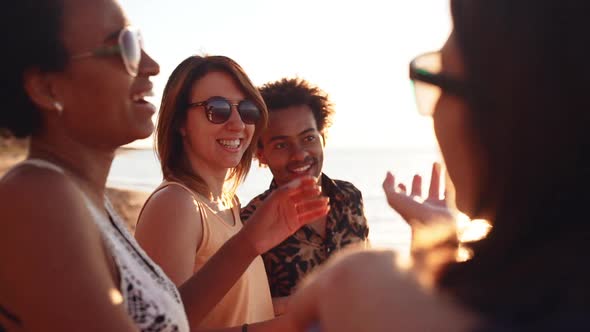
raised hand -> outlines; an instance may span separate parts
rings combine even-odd
[[[455,213],[454,209],[450,207],[454,199],[454,189],[449,181],[446,184],[446,189],[443,197],[441,198],[440,180],[441,176],[441,167],[439,163],[433,163],[431,179],[428,195],[426,199],[422,198],[422,179],[420,175],[414,175],[411,191],[408,195],[406,187],[403,183],[396,184],[394,175],[389,171],[383,183],[383,188],[387,198],[388,204],[406,220],[411,227],[417,224],[427,224],[436,221],[443,221],[454,220]]]
[[[303,226],[327,215],[329,208],[329,198],[321,196],[321,190],[314,177],[303,177],[294,180],[274,191],[257,209],[245,225],[243,231],[256,251],[261,254],[274,247]]]

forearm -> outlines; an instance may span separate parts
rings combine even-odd
[[[248,332],[274,332],[278,331],[285,332],[294,332],[298,331],[295,327],[291,319],[286,317],[281,317],[266,321],[250,324],[246,327]],[[242,326],[237,327],[233,327],[220,329],[191,329],[192,332],[242,332],[243,330]]]
[[[291,318],[288,315],[280,317],[267,321],[254,324],[248,326],[248,332],[273,332],[277,331],[286,332],[294,332],[298,330],[296,330]]]
[[[282,315],[286,313],[287,312],[287,308],[290,297],[291,296],[286,296],[282,297],[275,297],[272,299],[274,311],[275,316],[277,317]]]
[[[241,231],[225,243],[207,262],[203,267],[188,280],[179,287],[180,292],[190,324],[190,326],[198,326],[202,320],[233,286],[246,270],[258,254],[245,238]]]

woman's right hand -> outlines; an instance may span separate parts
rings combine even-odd
[[[412,228],[422,225],[428,225],[434,222],[446,222],[455,220],[456,211],[451,207],[454,200],[454,189],[449,181],[447,181],[443,199],[440,198],[441,194],[440,189],[441,167],[440,163],[433,163],[431,179],[428,197],[425,199],[422,198],[422,179],[419,175],[415,175],[412,182],[411,193],[407,193],[406,186],[402,183],[396,184],[394,175],[389,171],[383,183],[383,188],[387,198],[388,203],[395,211],[399,213]]]
[[[257,253],[261,254],[271,249],[298,230],[302,226],[326,216],[329,210],[329,198],[321,196],[321,190],[317,183],[317,179],[310,177],[300,177],[275,190],[258,208],[244,226],[242,231]]]

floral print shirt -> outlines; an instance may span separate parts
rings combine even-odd
[[[368,226],[364,214],[362,194],[355,186],[348,182],[339,180],[333,180],[322,173],[321,184],[324,195],[328,196],[330,200],[330,211],[327,217],[325,237],[323,237],[310,226],[304,226],[280,244],[262,255],[270,285],[272,297],[288,296],[293,292],[300,281],[315,268],[328,259],[332,253],[340,249],[353,244],[368,245]],[[241,221],[246,222],[256,209],[270,194],[277,186],[274,179],[268,190],[254,198],[241,212]]]

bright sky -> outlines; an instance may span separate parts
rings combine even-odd
[[[415,55],[440,48],[450,31],[448,0],[355,0],[303,0],[291,1],[269,0],[120,0],[133,24],[141,28],[145,41],[146,50],[160,63],[162,73],[154,79],[156,97],[152,101],[159,106],[162,91],[170,73],[183,59],[194,54],[219,54],[231,57],[243,67],[256,86],[285,77],[299,76],[317,85],[329,94],[336,107],[336,114],[327,145],[331,147],[435,147],[431,120],[416,114],[411,85],[408,79],[408,63]]]

